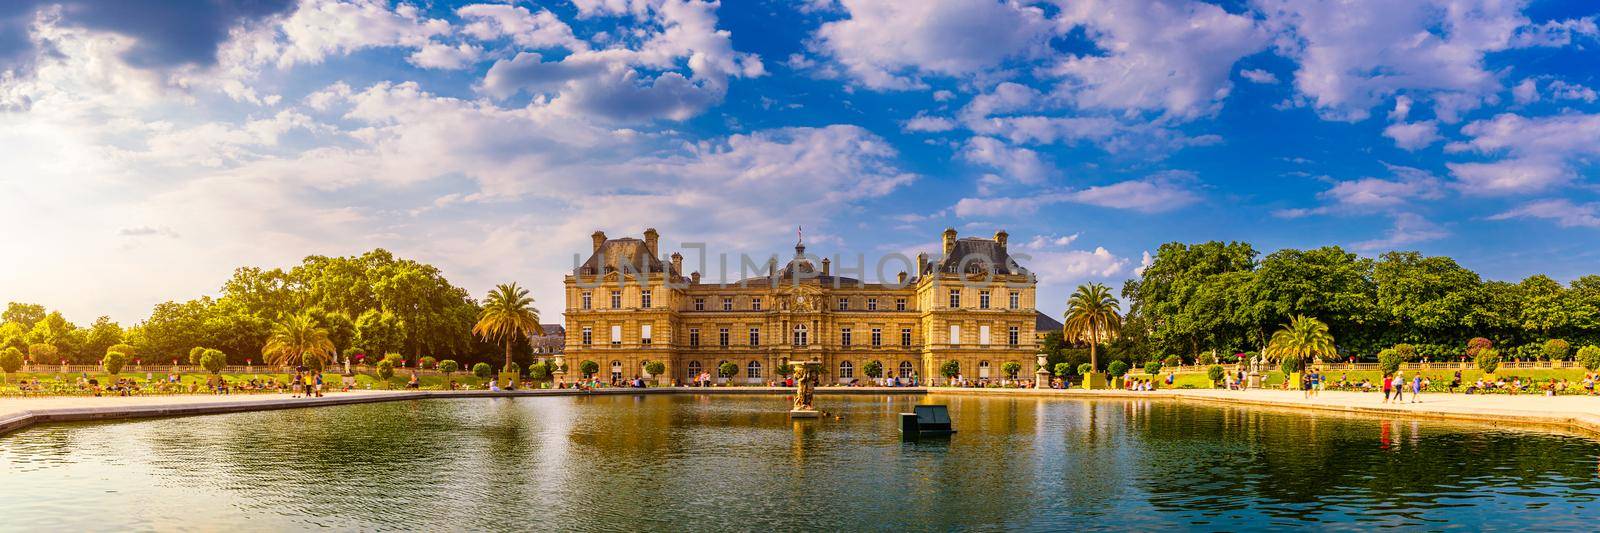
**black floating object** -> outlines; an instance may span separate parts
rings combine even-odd
[[[948,412],[947,405],[919,405],[914,407],[914,413],[901,413],[901,430],[903,440],[913,440],[923,436],[946,436],[955,433]]]

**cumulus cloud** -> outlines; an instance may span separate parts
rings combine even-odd
[[[963,77],[998,69],[1006,59],[1042,54],[1053,29],[1040,9],[1014,2],[997,2],[993,0],[930,0],[914,2],[883,2],[872,0],[844,0],[840,3],[848,14],[846,18],[825,23],[816,30],[812,47],[814,51],[835,61],[852,82],[877,90],[902,90],[926,87],[922,76]]]
[[[1260,84],[1276,84],[1280,80],[1272,73],[1262,69],[1249,69],[1240,71],[1240,75],[1249,81]]]
[[[1448,144],[1445,150],[1456,153],[1474,153],[1502,158],[1487,162],[1464,162],[1447,164],[1461,189],[1469,194],[1484,195],[1516,194],[1542,191],[1571,181],[1577,175],[1572,166],[1578,159],[1600,155],[1600,114],[1570,114],[1536,117],[1527,117],[1512,113],[1503,113],[1492,118],[1468,123],[1460,131],[1470,139]]]
[[[906,121],[902,125],[903,130],[909,132],[915,132],[932,133],[949,131],[955,129],[956,124],[953,120],[943,117],[923,115],[920,114]]]
[[[522,6],[502,4],[472,4],[460,8],[455,11],[466,22],[462,32],[480,40],[507,38],[516,45],[530,49],[564,49],[578,51],[589,49],[587,43],[577,38],[569,26],[548,10],[542,9],[535,13]]]
[[[1396,146],[1409,151],[1413,151],[1427,147],[1440,139],[1436,122],[1432,120],[1408,123],[1403,122],[1392,124],[1385,128],[1384,135],[1395,141]]]
[[[454,46],[436,42],[430,42],[412,54],[407,60],[418,67],[447,70],[454,70],[466,68],[479,59],[483,54],[483,49],[478,46],[466,43],[460,43]]]
[[[1275,211],[1274,215],[1283,218],[1296,218],[1313,215],[1342,214],[1361,214],[1391,210],[1408,206],[1419,200],[1432,200],[1444,197],[1441,180],[1425,170],[1397,165],[1386,165],[1393,178],[1368,177],[1360,179],[1335,182],[1331,188],[1317,195],[1327,203],[1315,208],[1300,208]]]
[[[1600,203],[1577,204],[1566,198],[1558,198],[1529,202],[1489,217],[1492,220],[1504,220],[1516,218],[1532,218],[1552,220],[1562,227],[1577,227],[1600,228]]]
[[[1415,213],[1399,213],[1395,217],[1392,227],[1383,237],[1371,240],[1356,242],[1351,246],[1357,250],[1371,252],[1378,252],[1391,250],[1419,243],[1440,239],[1451,235],[1448,231],[1436,224]]]
[[[1193,191],[1190,183],[1197,179],[1191,171],[1165,171],[1144,178],[1073,190],[1050,191],[1020,196],[969,197],[959,200],[952,208],[954,214],[963,218],[1013,216],[1028,216],[1047,206],[1064,203],[1073,203],[1148,213],[1159,213],[1175,210],[1194,204],[1200,200],[1199,194]]]

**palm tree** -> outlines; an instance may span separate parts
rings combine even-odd
[[[262,351],[264,359],[270,364],[289,366],[299,363],[304,354],[322,359],[324,365],[334,357],[336,349],[329,337],[329,331],[321,325],[308,312],[286,316],[276,323]]]
[[[1062,335],[1067,339],[1088,341],[1090,346],[1091,366],[1097,369],[1097,347],[1100,342],[1114,339],[1122,325],[1119,302],[1111,293],[1107,286],[1097,283],[1080,285],[1069,298]]]
[[[1292,357],[1307,362],[1315,357],[1336,354],[1334,340],[1326,324],[1314,318],[1301,315],[1290,318],[1290,322],[1272,335],[1266,350],[1268,356],[1283,359]]]
[[[499,285],[489,292],[479,316],[478,321],[473,328],[473,333],[487,340],[501,339],[505,342],[506,350],[505,369],[512,365],[512,344],[515,340],[537,334],[542,336],[543,330],[539,322],[538,310],[532,306],[533,300],[526,289],[518,287],[516,283]]]

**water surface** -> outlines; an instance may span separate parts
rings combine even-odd
[[[1583,437],[1442,423],[1345,417],[1159,401],[929,396],[820,397],[820,407],[843,418],[790,422],[784,396],[660,396],[429,400],[127,422],[40,426],[0,438],[0,530],[203,530],[378,529],[477,530],[763,530],[1173,528],[1244,530],[1283,528],[1353,529],[1388,525],[1428,529],[1516,528],[1594,530],[1600,515],[1600,443]],[[901,443],[894,415],[919,402],[948,403],[959,434],[945,440]]]

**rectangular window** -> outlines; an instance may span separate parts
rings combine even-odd
[[[754,327],[749,329],[749,346],[760,346],[760,329]]]
[[[719,345],[724,347],[729,346],[729,328],[719,328]]]
[[[881,328],[872,328],[871,331],[871,345],[875,347],[882,346],[882,332]]]
[[[961,307],[960,296],[961,298],[961,293],[960,289],[949,289],[949,307],[953,308],[957,308]]]
[[[592,309],[592,293],[588,292],[583,292],[581,295],[581,309]]]
[[[584,345],[591,345],[593,335],[592,328],[588,327],[583,327],[581,333],[582,339],[581,343]]]
[[[912,330],[909,328],[901,328],[901,346],[912,346]]]
[[[990,291],[986,290],[981,290],[979,294],[979,309],[988,309],[990,306]]]
[[[704,298],[694,298],[694,311],[705,311],[705,302]]]
[[[949,325],[949,333],[948,344],[955,345],[959,345],[961,340],[960,337],[960,325]]]
[[[613,290],[615,291],[611,291],[610,300],[610,307],[613,309],[617,309],[621,307],[621,291],[617,291]]]
[[[729,297],[725,297],[722,301],[722,309],[725,311],[733,311],[733,299]]]
[[[648,308],[652,307],[652,298],[651,291],[647,290],[643,290],[641,294],[641,308]]]
[[[838,310],[844,311],[845,310],[849,310],[849,298],[838,298]]]
[[[991,343],[990,330],[990,326],[981,324],[979,334],[979,345],[988,345]]]
[[[610,331],[610,344],[615,345],[620,345],[622,341],[622,330],[620,325],[612,325]]]
[[[878,302],[877,298],[867,298],[867,311],[876,311],[878,307]]]
[[[751,298],[751,309],[755,311],[760,311],[762,308],[762,298]]]
[[[808,346],[808,331],[805,325],[797,325],[794,330],[793,337],[793,345],[798,346]]]
[[[1020,293],[1013,291],[1009,293],[1009,309],[1019,309],[1020,305]]]
[[[699,346],[700,342],[700,333],[698,328],[690,328],[689,333],[689,345],[692,347]]]
[[[841,342],[841,346],[850,346],[852,338],[852,333],[850,328],[842,328],[840,336]]]
[[[1020,338],[1019,327],[1011,326],[1008,330],[1008,344],[1012,346],[1018,346]]]
[[[652,324],[642,324],[640,330],[641,340],[641,344],[648,345],[652,343]]]
[[[854,365],[847,361],[840,365],[839,370],[839,374],[841,378],[850,379],[854,379]]]
[[[896,298],[896,311],[905,311],[907,307],[907,300],[904,298]]]

